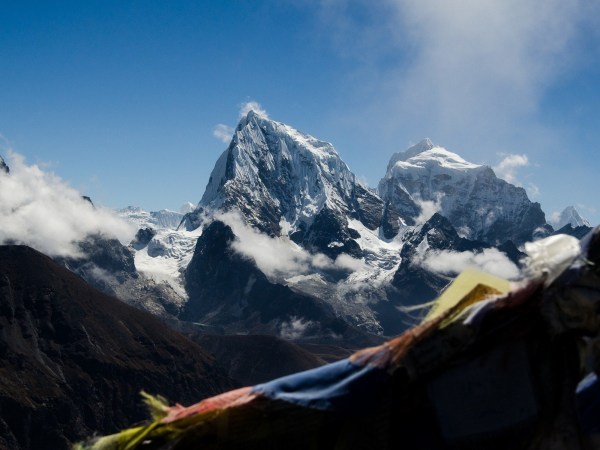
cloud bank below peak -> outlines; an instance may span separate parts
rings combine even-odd
[[[46,172],[36,165],[28,165],[20,154],[8,151],[8,162],[11,174],[0,173],[0,244],[25,244],[51,256],[79,256],[78,243],[90,235],[99,234],[118,239],[123,243],[130,242],[135,232],[134,228],[115,214],[112,210],[99,207],[95,207],[59,177],[51,173]]]
[[[232,244],[232,248],[238,253],[254,260],[258,268],[271,279],[282,280],[291,277],[323,271],[349,274],[366,268],[365,263],[346,254],[341,254],[334,260],[321,253],[310,253],[288,239],[270,237],[247,225],[241,215],[235,212],[216,214],[215,218],[230,226],[236,236],[236,240]]]

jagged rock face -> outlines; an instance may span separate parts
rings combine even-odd
[[[270,235],[277,236],[285,232],[293,233],[299,231],[308,239],[307,244],[314,246],[316,241],[309,238],[316,219],[323,210],[330,211],[322,214],[339,223],[335,228],[347,229],[347,218],[359,219],[369,229],[376,229],[381,221],[383,203],[378,196],[360,183],[339,156],[332,145],[301,133],[286,125],[269,120],[251,111],[239,124],[228,148],[220,157],[213,171],[205,192],[199,204],[199,209],[220,210],[238,209],[247,223]],[[319,249],[325,252],[332,241],[324,243],[317,239]],[[282,230],[282,221],[287,223],[286,230]],[[312,234],[320,233],[316,229]]]
[[[137,231],[135,236],[131,244],[131,245],[135,250],[139,250],[147,246],[154,237],[156,235],[156,231],[151,228],[147,227],[145,228],[141,228]]]
[[[5,163],[4,159],[0,156],[0,171],[2,171],[8,174],[10,171],[9,166]]]
[[[109,274],[114,277],[117,283],[123,283],[129,278],[138,276],[135,266],[132,252],[126,247],[121,244],[117,239],[109,238],[99,235],[93,235],[78,243],[81,253],[81,257],[56,258],[56,260],[62,262],[70,269],[77,273],[97,288],[110,295],[115,295],[112,284],[107,278],[100,273]]]
[[[0,370],[2,377],[0,388],[0,447],[17,450],[34,449],[70,449],[72,443],[98,432],[111,433],[147,416],[144,406],[136,400],[141,390],[166,396],[171,402],[192,403],[199,399],[222,392],[234,386],[226,375],[216,368],[214,359],[198,345],[167,327],[151,315],[131,307],[94,289],[77,276],[36,251],[24,246],[0,246]]]
[[[310,251],[315,252],[321,252],[334,259],[341,254],[345,253],[355,257],[361,257],[361,248],[354,239],[360,236],[352,229],[350,229],[346,226],[347,222],[343,216],[327,208],[323,208],[316,216],[313,223],[305,233],[303,226],[289,237],[297,243],[302,244]]]
[[[390,239],[397,235],[399,230],[402,225],[415,225],[415,218],[419,215],[421,211],[419,207],[411,197],[410,195],[401,185],[397,184],[395,178],[383,178],[379,184],[379,190],[380,194],[385,200],[382,222],[382,231],[385,238]]]
[[[519,244],[532,239],[538,228],[546,226],[545,217],[538,203],[534,203],[529,200],[524,189],[497,178],[491,168],[470,163],[455,154],[433,144],[430,140],[425,140],[405,152],[395,154],[390,161],[386,175],[379,185],[379,192],[385,202],[385,231],[387,236],[397,233],[400,223],[414,224],[415,210],[420,210],[419,204],[424,201],[436,203],[440,213],[447,217],[460,234],[470,239],[481,240],[494,244],[500,244],[509,240]]]
[[[342,338],[346,343],[369,342],[365,334],[336,317],[332,307],[322,300],[293,291],[286,286],[270,282],[252,261],[236,253],[230,246],[235,237],[230,227],[219,221],[215,221],[206,227],[199,239],[192,259],[186,271],[186,289],[190,297],[180,316],[182,320],[197,322],[217,330],[231,333],[240,332],[271,334],[293,339],[299,339],[308,336],[326,341]]]

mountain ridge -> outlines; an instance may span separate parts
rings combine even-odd
[[[283,298],[302,298],[305,304],[318,305],[325,317],[332,313],[348,323],[374,334],[401,332],[402,327],[382,327],[380,321],[390,323],[385,314],[402,321],[402,313],[397,313],[403,302],[417,303],[431,300],[449,279],[422,266],[412,266],[409,239],[426,225],[463,244],[439,243],[437,250],[452,249],[465,261],[487,260],[489,248],[498,247],[497,257],[512,276],[521,254],[517,247],[528,239],[550,233],[539,205],[530,201],[524,190],[496,177],[490,167],[471,163],[426,139],[402,152],[393,153],[377,193],[360,183],[332,145],[250,110],[240,121],[227,148],[218,158],[205,191],[195,210],[183,217],[184,227],[168,231],[169,238],[160,237],[160,230],[144,244],[136,252],[136,263],[144,261],[146,268],[173,253],[182,255],[172,278],[188,296],[178,317],[188,320],[207,320],[213,326],[225,326],[229,318],[238,332],[281,333],[282,322],[291,323],[298,312],[292,302],[278,312],[278,322],[247,322],[250,317],[268,317],[273,307],[258,298],[275,288]],[[220,225],[228,236],[218,247],[199,255],[199,246],[208,249],[206,230],[214,234]],[[250,274],[266,290],[262,294],[246,289]],[[413,286],[414,298],[398,295],[404,282]],[[227,283],[227,263],[233,273],[245,274],[234,283]],[[181,244],[184,232],[193,233],[187,237],[185,249]],[[304,323],[314,322],[316,316],[303,317]],[[249,302],[248,292],[252,292],[253,300]],[[353,269],[339,270],[342,265]],[[155,255],[155,247],[163,248]]]

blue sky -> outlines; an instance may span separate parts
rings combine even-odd
[[[496,166],[503,176],[525,187],[533,200],[540,202],[547,216],[573,203],[594,224],[600,223],[600,204],[597,199],[600,160],[600,9],[593,0],[475,0],[453,1],[366,0],[180,1],[0,2],[0,155],[10,149],[59,176],[97,202],[112,207],[138,205],[151,210],[166,208],[177,209],[183,202],[200,200],[213,165],[227,145],[214,135],[217,125],[235,127],[242,104],[258,101],[271,117],[333,144],[352,170],[374,187],[382,176],[391,155],[426,137],[473,162]]]

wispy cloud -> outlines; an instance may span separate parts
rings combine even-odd
[[[556,226],[560,220],[561,216],[561,212],[557,211],[553,211],[548,219],[548,223],[549,223],[554,226]]]
[[[227,145],[231,141],[234,130],[234,128],[230,126],[223,124],[217,124],[213,130],[213,136],[215,137]]]
[[[239,116],[241,118],[247,115],[249,111],[253,111],[261,116],[267,118],[269,117],[267,111],[257,102],[252,100],[242,104],[240,107]]]
[[[226,124],[218,123],[213,129],[213,136],[218,139],[227,145],[231,141],[235,128]],[[240,119],[246,116],[248,112],[253,111],[261,116],[267,118],[269,117],[267,112],[257,101],[251,100],[241,104],[239,110],[239,117]]]
[[[9,151],[7,161],[10,168],[10,175],[0,171],[0,243],[18,243],[28,245],[40,251],[53,256],[77,256],[79,251],[77,243],[91,234],[102,234],[120,239],[124,243],[130,241],[135,232],[131,225],[121,219],[111,210],[95,206],[82,199],[82,195],[53,173],[42,170],[39,166],[26,164],[24,158],[19,154]]]
[[[585,23],[594,15],[586,13],[591,2],[584,0],[565,1],[561,0],[450,0],[442,2],[435,0],[383,0],[379,2],[364,0],[328,0],[319,3],[323,29],[341,56],[361,62],[353,74],[353,87],[359,78],[364,87],[365,103],[360,117],[364,119],[364,109],[369,107],[369,113],[379,127],[385,123],[389,134],[395,138],[400,130],[415,136],[432,134],[441,139],[483,144],[479,148],[488,150],[501,137],[506,142],[515,143],[515,136],[533,132],[533,128],[543,126],[536,120],[542,99],[550,86],[584,59],[577,47]]]
[[[282,323],[280,327],[280,336],[285,339],[291,340],[298,339],[305,335],[309,329],[315,327],[315,323],[309,320],[304,320],[298,317],[292,316],[289,321]]]
[[[516,173],[519,168],[529,166],[529,161],[528,156],[524,154],[510,154],[505,156],[493,169],[497,176],[512,184],[520,185],[517,179]]]
[[[433,215],[441,210],[441,204],[442,194],[439,192],[434,200],[424,200],[419,197],[414,197],[413,199],[419,208],[420,206],[421,211],[418,217],[415,218],[416,225],[423,224],[429,220]]]
[[[526,188],[527,193],[530,199],[534,200],[538,199],[541,195],[541,192],[539,187],[535,184],[531,182],[529,182]]]
[[[468,127],[470,133],[479,129],[488,130],[513,126],[515,121],[534,114],[546,89],[566,68],[565,59],[582,16],[582,1],[565,2],[561,0],[509,0],[500,2],[489,0],[445,1],[425,0],[417,2],[405,0],[387,0],[396,7],[396,20],[404,26],[407,32],[402,37],[413,50],[413,57],[407,70],[397,76],[400,97],[414,114],[429,116],[432,123],[446,132],[455,127]]]

